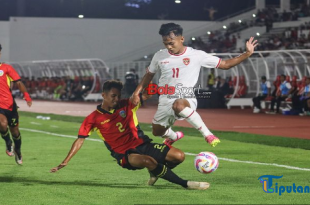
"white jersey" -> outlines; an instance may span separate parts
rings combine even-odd
[[[161,72],[161,76],[159,80],[159,86],[166,86],[164,85],[172,86],[185,87],[187,88],[194,87],[197,83],[201,67],[213,68],[217,68],[222,60],[215,56],[210,55],[203,51],[194,49],[190,47],[185,47],[184,53],[178,54],[172,54],[166,49],[157,52],[154,56],[148,69],[148,72],[154,73],[158,70],[162,71]]]

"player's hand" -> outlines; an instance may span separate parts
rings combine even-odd
[[[54,173],[61,169],[67,165],[67,163],[62,163],[56,167],[53,168],[49,171],[52,173]]]
[[[27,101],[28,108],[29,107],[31,107],[32,103],[32,101]]]
[[[254,37],[250,37],[250,38],[246,43],[246,52],[250,54],[251,55],[253,54],[254,50],[254,48],[258,45],[257,40],[254,40]]]
[[[134,105],[138,105],[140,103],[140,99],[139,95],[132,94],[134,95],[131,96],[131,101]]]
[[[28,107],[31,107],[32,103],[32,100],[28,92],[24,92],[23,95],[24,95],[23,99],[27,102]]]

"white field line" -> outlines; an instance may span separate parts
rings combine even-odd
[[[43,125],[40,123],[34,122],[30,122],[30,124],[39,125]]]
[[[219,157],[220,160],[232,162],[242,163],[251,164],[262,165],[271,166],[280,167],[288,169],[304,171],[310,171],[310,169],[308,168],[303,168],[290,166],[277,164],[273,163],[265,163],[249,161],[244,161],[232,159],[225,158],[221,158]],[[66,135],[49,132],[39,130],[24,128],[20,128],[20,130],[45,134],[62,137],[68,138],[72,138],[76,139],[78,137],[76,136],[70,135]],[[98,139],[86,138],[86,140],[101,142],[103,142],[102,140]],[[185,152],[186,155],[194,156],[197,154]]]
[[[261,128],[275,128],[275,126],[233,126],[234,129],[241,129],[239,128],[243,129],[254,128],[254,129]]]

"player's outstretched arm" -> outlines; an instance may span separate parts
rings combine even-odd
[[[218,68],[222,69],[227,70],[239,64],[243,61],[245,60],[252,55],[256,46],[258,45],[257,40],[254,40],[254,37],[251,37],[246,43],[246,52],[234,58],[233,58],[226,60],[222,60],[219,65]]]
[[[147,72],[144,76],[134,92],[132,96],[132,101],[134,105],[137,105],[140,101],[139,95],[149,84],[152,80],[155,74],[156,73],[153,73]]]
[[[79,150],[82,146],[85,140],[85,138],[80,138],[76,139],[72,146],[70,151],[65,159],[61,164],[56,167],[53,168],[49,171],[52,173],[56,172],[62,168],[66,166],[71,159]]]
[[[27,90],[24,84],[20,81],[20,80],[16,82],[17,87],[18,87],[21,92],[22,94],[23,92],[24,98],[26,101],[28,106],[31,107],[32,103],[32,100],[28,92],[27,91]]]

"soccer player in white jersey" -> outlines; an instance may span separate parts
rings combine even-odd
[[[257,44],[257,40],[252,37],[246,43],[246,52],[234,58],[223,60],[215,56],[210,55],[203,51],[184,46],[184,37],[182,36],[183,30],[181,26],[174,23],[168,23],[162,25],[159,31],[166,49],[156,52],[145,75],[133,94],[133,102],[137,104],[140,100],[139,95],[149,84],[158,70],[160,70],[161,74],[158,87],[162,86],[175,87],[191,88],[195,86],[198,79],[201,66],[209,68],[215,68],[227,70],[240,63],[252,55]],[[197,101],[195,97],[189,98],[185,98],[181,95],[177,98],[172,98],[167,95],[160,95],[158,109],[155,115],[152,123],[153,133],[154,136],[160,136],[166,138],[163,143],[170,145],[184,136],[182,132],[174,132],[171,128],[175,121],[185,119],[202,134],[206,141],[213,147],[217,145],[220,141],[217,137],[214,136],[206,126],[199,114],[195,111],[197,107]]]

